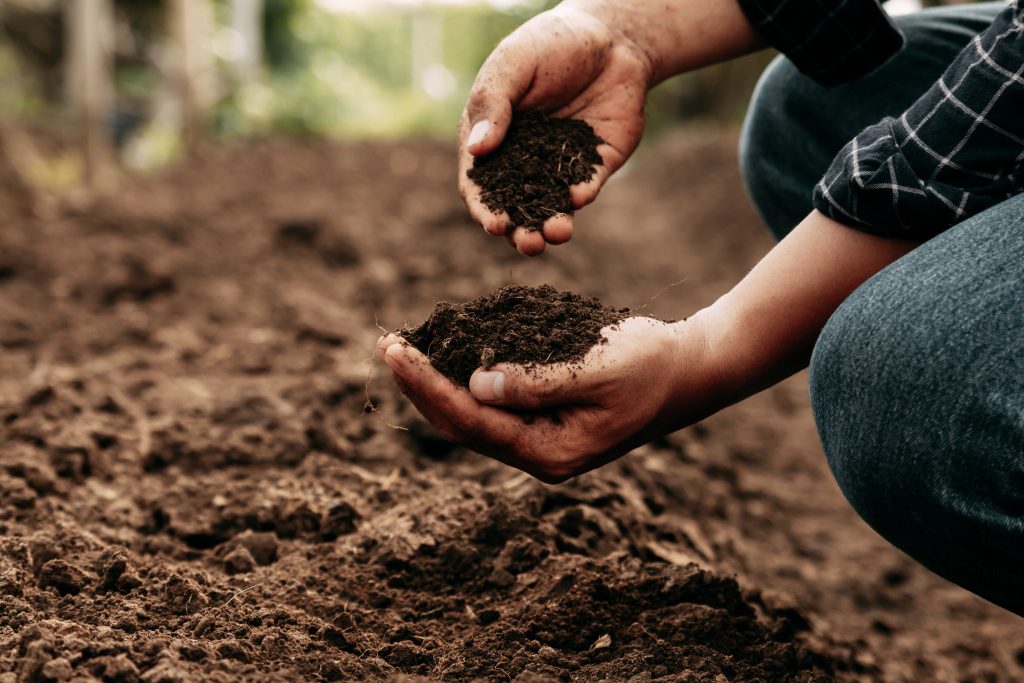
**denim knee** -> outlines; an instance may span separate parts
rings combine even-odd
[[[812,137],[807,129],[808,121],[802,112],[815,110],[809,99],[820,94],[822,89],[800,73],[787,58],[780,56],[771,62],[762,75],[753,93],[741,133],[739,148],[739,163],[744,185],[753,204],[775,237],[781,240],[810,210],[811,191],[824,161],[821,153],[808,148]]]
[[[769,200],[779,190],[772,185],[777,176],[774,166],[778,159],[778,145],[773,131],[783,124],[783,103],[790,75],[795,69],[788,60],[781,56],[771,62],[762,75],[755,89],[744,121],[739,144],[739,164],[742,178],[749,197],[778,240],[782,237],[773,225],[772,214],[775,204]]]
[[[882,390],[885,360],[875,356],[862,342],[865,321],[874,319],[869,303],[857,292],[841,305],[824,328],[816,344],[810,364],[809,387],[814,417],[829,466],[841,490],[858,514],[882,535],[895,541],[886,526],[893,520],[893,513],[907,473],[892,458],[887,445],[895,437],[890,432],[901,428],[898,416],[887,414],[875,395]]]
[[[948,292],[935,273],[944,272],[947,252],[924,249],[865,283],[838,308],[821,333],[811,359],[809,385],[814,416],[828,463],[842,492],[861,517],[882,536],[932,570],[1009,609],[1024,614],[1024,594],[1018,569],[1024,559],[1024,459],[1021,394],[1009,376],[1021,365],[1017,348],[991,349],[984,341],[999,314],[1012,318],[1012,306],[997,304],[995,310],[972,320],[967,294],[972,285],[960,282],[961,302],[952,282]]]

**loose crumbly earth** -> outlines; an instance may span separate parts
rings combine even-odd
[[[474,228],[457,198],[449,144],[345,145],[275,141],[208,152],[163,177],[133,181],[93,205],[39,202],[32,216],[0,215],[0,681],[221,681],[304,680],[735,681],[1016,681],[1024,677],[1021,621],[936,578],[887,545],[857,520],[826,472],[801,380],[794,380],[566,485],[550,487],[439,440],[377,368],[369,394],[396,430],[361,410],[377,322],[390,328],[426,318],[437,300],[467,301],[512,282],[583,292],[619,306],[637,306],[669,282],[689,278],[650,305],[652,315],[678,317],[712,301],[770,245],[751,210],[737,199],[733,134],[666,139],[603,194],[601,210],[583,214],[574,245],[528,262]]]
[[[537,110],[515,113],[502,145],[490,155],[477,157],[467,176],[481,188],[481,199],[486,206],[496,213],[505,212],[513,225],[535,230],[540,230],[546,219],[559,214],[573,214],[573,208],[569,187],[588,182],[594,175],[596,166],[604,163],[596,148],[603,142],[590,125],[582,120],[552,118]]]
[[[416,328],[399,331],[404,339],[428,357],[435,368],[458,384],[467,387],[470,377],[476,368],[505,362],[527,365],[580,361],[602,338],[601,329],[619,322],[630,313],[628,308],[617,309],[606,306],[594,297],[584,297],[571,292],[560,292],[547,284],[539,287],[508,286],[464,304],[439,303],[426,321]]]

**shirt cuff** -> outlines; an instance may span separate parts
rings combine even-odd
[[[857,79],[879,67],[902,48],[905,39],[876,0],[850,0],[827,7],[819,0],[737,0],[752,25],[768,43],[787,56],[801,72],[823,85],[836,85]]]
[[[889,117],[866,129],[843,148],[814,190],[812,199],[814,208],[837,221],[871,234],[902,239],[927,240],[951,226],[1004,200],[1007,195],[1006,188],[984,188],[985,191],[970,192],[921,174],[931,172],[931,167],[915,166],[900,144],[899,120]]]

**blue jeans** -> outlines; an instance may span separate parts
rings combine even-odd
[[[810,364],[810,392],[815,419],[831,469],[852,506],[878,533],[938,574],[1011,611],[1024,615],[1024,196],[1017,196],[942,233],[868,280],[836,310],[819,337]],[[907,38],[907,47],[885,66],[854,83],[825,89],[799,74],[787,60],[779,58],[767,69],[756,90],[741,141],[741,163],[748,192],[773,233],[781,238],[809,212],[812,188],[840,148],[860,130],[887,115],[898,115],[942,73],[946,63],[1005,6],[988,4],[926,11],[898,20]]]

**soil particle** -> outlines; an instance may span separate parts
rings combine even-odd
[[[74,565],[64,560],[56,559],[46,562],[40,569],[39,584],[41,588],[52,588],[62,595],[76,595],[90,582],[89,576],[83,571]]]
[[[94,660],[91,668],[98,671],[104,683],[137,683],[139,679],[139,671],[133,662],[124,653],[113,657],[105,657]]]
[[[481,188],[481,199],[486,206],[496,213],[506,212],[513,225],[539,230],[547,218],[560,214],[572,214],[573,209],[569,186],[588,182],[595,174],[595,167],[604,163],[596,148],[603,142],[586,122],[574,119],[556,119],[535,110],[515,114],[501,147],[491,154],[475,158],[473,168],[468,171],[468,177]]]
[[[40,678],[47,681],[66,681],[72,678],[74,671],[70,661],[66,658],[60,657],[49,661],[42,668]]]
[[[277,536],[272,532],[254,532],[249,529],[235,536],[235,542],[247,551],[258,565],[269,565],[277,559],[278,553],[278,543]]]
[[[435,368],[458,384],[467,387],[471,375],[477,368],[502,363],[531,365],[580,361],[602,338],[601,329],[619,322],[628,315],[629,309],[618,309],[605,306],[597,299],[559,291],[548,285],[537,287],[509,286],[464,304],[438,303],[427,321],[415,328],[399,331],[404,339],[427,356]]]
[[[223,560],[225,568],[228,574],[238,574],[251,572],[255,568],[256,563],[252,555],[246,547],[240,545],[228,553]]]
[[[209,602],[208,598],[196,582],[191,579],[178,576],[171,576],[166,582],[163,588],[164,601],[167,607],[172,613],[180,615],[193,614],[202,610]]]

